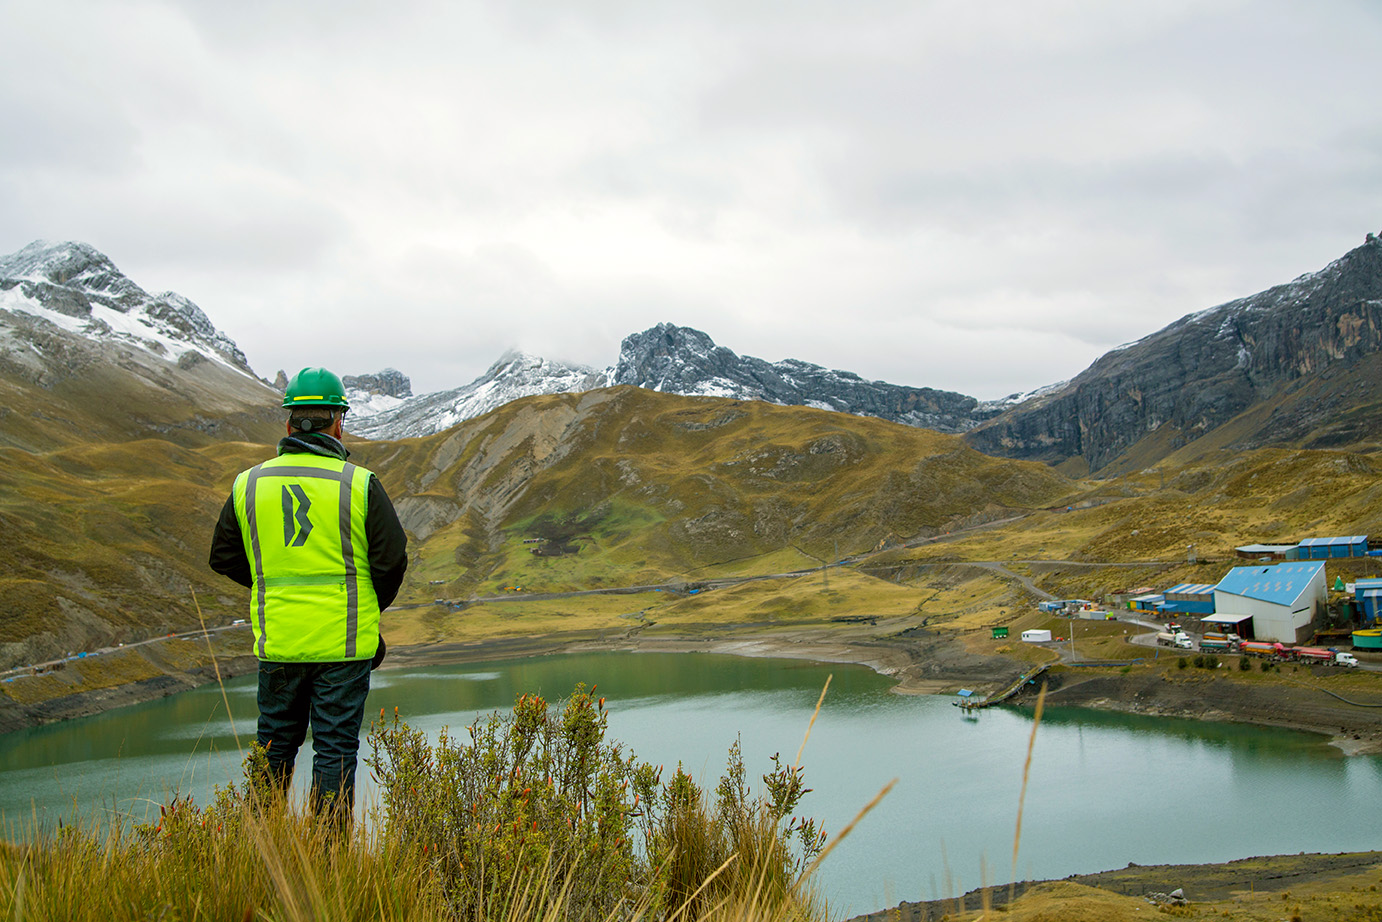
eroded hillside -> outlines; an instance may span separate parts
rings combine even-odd
[[[872,549],[881,542],[1019,514],[1061,502],[1074,484],[1043,465],[990,458],[966,447],[958,438],[876,420],[815,410],[708,398],[686,398],[627,387],[525,399],[432,437],[396,442],[349,441],[354,460],[378,471],[412,537],[410,573],[401,602],[459,598],[532,582],[538,566],[549,591],[693,580],[704,567],[786,550],[797,565]],[[102,445],[80,444],[45,452],[5,448],[0,515],[12,548],[0,561],[0,590],[7,602],[0,617],[0,666],[18,665],[198,624],[198,608],[211,624],[244,617],[244,592],[206,569],[211,528],[235,473],[267,455],[271,447],[242,441],[188,448],[157,438]]]
[[[1071,481],[1041,465],[995,459],[974,451],[956,437],[875,420],[803,408],[710,398],[687,398],[626,387],[525,400],[431,438],[370,446],[369,461],[398,496],[399,513],[418,542],[419,571],[455,596],[532,581],[526,563],[551,551],[574,558],[564,576],[544,568],[545,591],[677,579],[705,567],[790,547],[816,561],[857,553],[899,536],[924,535],[984,520],[1002,518],[1058,503],[1074,489]]]

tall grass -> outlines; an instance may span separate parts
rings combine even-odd
[[[325,826],[280,801],[255,808],[245,799],[205,812],[183,802],[166,809],[161,822],[154,827],[114,823],[100,833],[84,827],[65,827],[54,837],[35,836],[27,847],[7,846],[0,856],[0,917],[9,920],[63,920],[101,922],[126,919],[227,920],[426,920],[451,918],[418,859],[392,837],[362,834],[347,839],[330,835]]]
[[[11,920],[391,920],[517,920],[729,922],[752,919],[823,922],[828,910],[803,869],[821,853],[824,836],[813,822],[788,816],[805,793],[800,767],[774,763],[761,794],[752,794],[736,743],[715,793],[703,790],[679,767],[665,785],[652,769],[604,740],[603,704],[581,688],[557,710],[531,695],[520,698],[512,714],[477,722],[463,747],[443,737],[434,744],[399,720],[373,726],[371,765],[382,785],[373,823],[344,832],[263,786],[263,750],[253,746],[245,759],[245,778],[202,806],[180,797],[164,805],[155,823],[128,821],[61,827],[55,834],[32,829],[27,846],[0,845],[0,919]]]

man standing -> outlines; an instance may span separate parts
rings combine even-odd
[[[406,535],[380,482],[370,471],[348,462],[341,436],[348,405],[340,378],[324,368],[304,368],[289,382],[283,404],[289,411],[286,436],[278,443],[277,456],[238,475],[215,528],[209,562],[212,569],[251,589],[250,620],[258,660],[258,742],[267,748],[269,780],[277,790],[286,791],[309,724],[313,733],[312,809],[348,826],[352,815],[359,736],[372,668],[383,658],[384,644],[379,632],[380,613],[395,599],[406,569]]]

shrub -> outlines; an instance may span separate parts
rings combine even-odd
[[[663,916],[689,902],[692,918],[699,904],[712,905],[730,894],[756,893],[777,909],[799,900],[809,913],[814,897],[797,895],[792,884],[823,845],[824,834],[812,820],[786,819],[806,793],[800,767],[783,766],[775,755],[773,770],[763,776],[767,795],[751,796],[738,743],[730,748],[727,774],[719,781],[714,808],[680,765],[664,786],[660,771],[605,739],[607,717],[603,702],[579,684],[570,698],[554,709],[538,695],[520,695],[510,715],[495,713],[467,727],[468,744],[461,744],[444,729],[434,745],[398,717],[372,725],[368,738],[373,754],[366,761],[381,786],[384,833],[423,853],[448,902],[463,916],[501,918],[522,898],[525,916],[542,916],[559,905],[567,919],[606,919],[638,907]],[[706,887],[701,886],[733,855],[735,859]]]
[[[1239,656],[1239,670],[1246,672],[1251,671],[1252,667],[1251,660],[1246,656]]]
[[[786,818],[806,793],[800,769],[774,761],[762,795],[751,795],[736,742],[713,806],[680,766],[664,788],[653,769],[604,741],[604,708],[578,686],[576,695],[554,714],[535,696],[520,697],[512,715],[476,721],[470,746],[431,744],[401,721],[371,728],[375,772],[384,772],[385,822],[346,829],[299,810],[291,800],[267,785],[263,749],[251,748],[242,784],[218,790],[208,807],[176,795],[154,822],[139,826],[117,814],[108,825],[62,825],[55,836],[38,832],[32,845],[0,849],[0,918],[58,919],[93,922],[115,919],[366,919],[396,922],[545,919],[567,922],[673,919],[694,922],[722,919],[763,919],[772,922],[822,922],[827,911],[813,889],[797,885],[808,862],[820,854],[823,837],[814,822]],[[469,795],[478,790],[486,796],[472,813]]]
[[[1193,660],[1193,664],[1195,668],[1205,668],[1206,657],[1202,655],[1196,655]]]
[[[1177,668],[1182,670],[1187,668],[1189,664],[1185,657],[1179,657],[1177,663]]]
[[[1212,654],[1205,654],[1202,659],[1202,664],[1198,663],[1196,665],[1202,665],[1202,668],[1209,669],[1217,669],[1220,663],[1218,657]]]
[[[362,830],[345,837],[336,824],[325,824],[256,786],[263,752],[252,750],[246,762],[246,782],[217,792],[211,804],[201,808],[189,798],[176,796],[161,807],[157,820],[140,826],[117,812],[104,823],[87,821],[61,825],[55,837],[36,828],[33,842],[24,848],[0,849],[0,918],[49,919],[97,922],[113,919],[378,919],[391,922],[450,918],[448,909],[422,872],[418,857]]]

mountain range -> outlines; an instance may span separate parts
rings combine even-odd
[[[1030,399],[983,423],[967,434],[970,444],[988,453],[1065,465],[1070,472],[1133,470],[1172,455],[1224,449],[1243,450],[1273,445],[1378,450],[1382,431],[1382,240],[1370,233],[1363,244],[1322,269],[1262,292],[1189,315],[1136,342],[1107,353],[1065,385]]]
[[[86,244],[37,242],[0,259],[0,444],[28,449],[57,447],[80,440],[107,441],[166,435],[184,444],[203,444],[214,438],[261,438],[271,418],[274,391],[254,374],[240,349],[190,300],[172,292],[151,295],[121,273],[107,257]]]
[[[946,392],[892,386],[796,361],[772,363],[736,355],[697,331],[665,324],[627,338],[614,367],[595,371],[509,354],[478,381],[445,395],[412,396],[406,376],[394,370],[349,377],[353,409],[368,419],[422,422],[451,406],[457,416],[446,429],[399,440],[347,439],[355,458],[381,475],[413,539],[403,601],[414,604],[495,591],[534,578],[565,587],[659,583],[780,556],[792,566],[875,548],[882,542],[1027,515],[1036,525],[1023,547],[1040,556],[1053,534],[1071,535],[1073,559],[1163,559],[1190,544],[1223,552],[1244,536],[1269,541],[1318,528],[1378,529],[1375,464],[1363,454],[1377,449],[1382,244],[1371,238],[1318,273],[1188,317],[1103,358],[1070,382],[1001,406]],[[0,558],[0,668],[182,627],[243,617],[243,594],[205,568],[208,533],[236,472],[261,459],[283,430],[279,390],[253,372],[241,351],[186,297],[145,292],[89,245],[37,243],[0,260],[0,519],[7,550]],[[582,550],[549,566],[533,553],[530,538]],[[1164,485],[1137,472],[1164,464]],[[1074,508],[1075,519],[1050,519],[1052,508]],[[1213,515],[1186,516],[1187,503],[1215,510]],[[1086,470],[1114,480],[1077,482]],[[1219,450],[1284,445],[1270,452]]]
[[[711,396],[831,410],[964,435],[971,445],[990,454],[1054,463],[1075,474],[1142,467],[1199,442],[1201,450],[1286,445],[1376,448],[1382,401],[1382,244],[1370,233],[1362,245],[1320,270],[1251,296],[1193,313],[1136,342],[1111,351],[1072,380],[989,403],[959,393],[889,384],[794,359],[775,362],[739,355],[692,328],[665,323],[624,338],[615,364],[599,369],[508,352],[475,381],[450,390],[413,396],[408,376],[394,369],[345,377],[352,405],[351,432],[367,438],[390,440],[431,435],[524,397],[627,385],[684,396]],[[39,387],[62,418],[100,425],[81,398],[99,380],[102,393],[124,394],[145,411],[134,420],[147,431],[186,429],[223,434],[261,424],[273,399],[238,347],[191,301],[172,292],[151,295],[120,273],[107,257],[86,244],[37,242],[0,261],[0,388]],[[32,413],[30,420],[8,422],[0,438],[55,444],[62,440]]]
[[[629,385],[665,393],[762,401],[785,406],[805,406],[866,416],[944,432],[962,432],[996,416],[1013,400],[985,403],[959,393],[863,380],[860,376],[793,359],[772,363],[718,346],[707,334],[691,328],[665,323],[624,338],[616,364],[603,369],[569,364],[509,351],[476,380],[453,390],[413,396],[407,378],[391,368],[375,375],[348,378],[353,431],[366,437],[388,439],[431,435],[518,398],[540,394],[575,393],[611,386]]]
[[[820,408],[965,435],[971,445],[991,454],[1061,465],[1073,474],[1138,468],[1199,443],[1199,450],[1287,445],[1378,448],[1382,411],[1382,243],[1370,233],[1362,245],[1319,271],[1244,298],[1193,313],[1138,341],[1111,351],[1073,379],[990,403],[949,391],[892,385],[793,359],[772,363],[732,352],[698,330],[664,323],[624,339],[616,364],[604,369],[569,365],[515,353],[507,354],[476,381],[454,390],[413,397],[407,389],[361,391],[365,412],[351,422],[358,433],[378,439],[428,435],[523,396],[581,391],[622,384],[689,396],[714,396]]]

